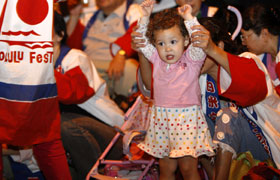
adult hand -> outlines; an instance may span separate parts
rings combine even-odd
[[[144,47],[145,47],[145,39],[144,41],[142,33],[136,32],[136,31],[139,27],[140,26],[135,26],[133,29],[132,33],[131,34],[131,45],[132,49],[138,52],[139,52],[139,48]]]
[[[110,64],[108,69],[107,72],[110,79],[114,79],[118,80],[119,79],[123,76],[125,64],[126,58],[125,56],[118,53],[114,56],[114,57]]]
[[[191,28],[195,31],[191,34],[191,42],[192,42],[194,47],[198,47],[202,48],[205,52],[207,54],[212,53],[216,45],[214,43],[211,38],[211,35],[209,31],[201,25],[196,25]]]
[[[230,69],[229,66],[227,54],[223,49],[219,47],[212,41],[210,32],[200,25],[196,25],[191,28],[195,31],[191,34],[191,40],[194,47],[199,47],[203,49],[205,53],[213,59],[219,64],[231,75]]]

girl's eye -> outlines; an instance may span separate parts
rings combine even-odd
[[[165,44],[163,42],[159,42],[158,44],[159,46],[163,46]]]
[[[172,44],[176,44],[177,41],[176,40],[172,40],[171,43]]]

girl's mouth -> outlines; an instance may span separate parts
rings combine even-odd
[[[167,55],[166,58],[168,60],[173,60],[174,59],[174,55]]]

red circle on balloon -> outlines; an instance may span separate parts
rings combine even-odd
[[[18,0],[16,7],[16,10],[19,17],[22,21],[30,25],[35,25],[41,23],[46,17],[48,13],[49,8],[48,4],[46,0]]]

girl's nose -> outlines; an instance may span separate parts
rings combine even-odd
[[[165,49],[166,52],[168,52],[172,49],[168,46],[166,46]]]

